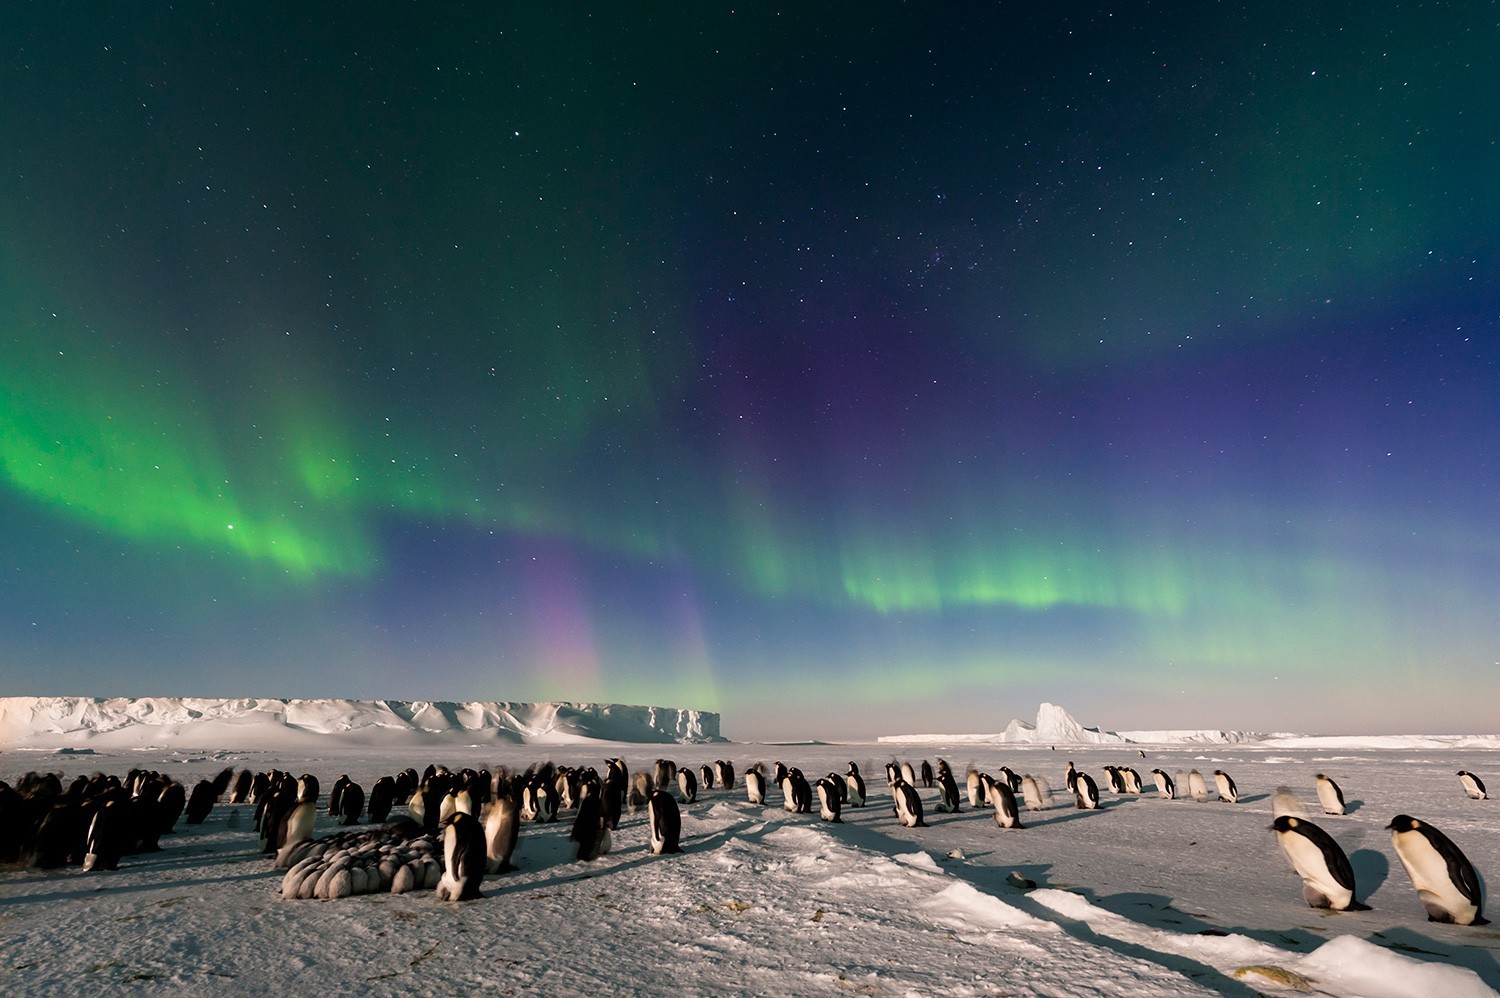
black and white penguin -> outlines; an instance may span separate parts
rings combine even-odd
[[[794,767],[790,769],[782,783],[782,789],[784,796],[784,806],[786,810],[795,813],[810,813],[811,807],[812,791],[810,786],[800,770]]]
[[[1048,790],[1044,790],[1042,783],[1036,778],[1028,774],[1022,776],[1021,787],[1024,800],[1028,811],[1041,811],[1047,807],[1047,799],[1050,794]]]
[[[831,778],[825,777],[820,779],[815,783],[820,805],[820,816],[823,821],[834,823],[841,823],[841,817],[842,793],[838,784]]]
[[[317,800],[313,798],[298,801],[287,817],[280,833],[276,851],[279,864],[299,844],[312,838],[317,812]]]
[[[677,781],[683,804],[695,803],[698,789],[696,779],[690,767],[684,766],[677,771]]]
[[[609,852],[611,845],[611,834],[603,819],[600,792],[584,791],[579,801],[575,821],[569,837],[574,861],[592,861]]]
[[[1076,771],[1074,778],[1074,790],[1077,809],[1097,809],[1099,805],[1099,796],[1097,786],[1092,778],[1086,772]]]
[[[1156,785],[1159,798],[1169,800],[1176,799],[1175,783],[1171,776],[1161,769],[1157,768],[1152,770]]]
[[[728,791],[734,789],[735,777],[735,769],[731,761],[724,760],[715,760],[715,777],[717,785],[723,790]]]
[[[376,823],[383,823],[388,818],[396,797],[396,787],[395,780],[390,776],[383,776],[378,778],[372,788],[368,801],[368,809],[370,820]]]
[[[1216,787],[1218,794],[1219,802],[1238,803],[1238,792],[1234,781],[1228,774],[1221,770],[1215,769],[1214,774]]]
[[[866,787],[862,776],[856,763],[851,760],[848,765],[848,769],[845,776],[846,794],[848,802],[851,807],[863,807],[866,799]]]
[[[995,822],[998,827],[1009,829],[1018,829],[1023,827],[1020,821],[1015,795],[1007,782],[987,778],[986,794],[993,809]]]
[[[1342,848],[1323,829],[1309,821],[1290,815],[1280,815],[1273,823],[1278,843],[1304,884],[1303,896],[1311,907],[1341,911],[1348,910],[1361,911],[1370,909],[1355,899],[1355,883],[1352,868]]]
[[[925,827],[922,803],[916,788],[903,778],[898,780],[892,788],[895,812],[900,824],[906,827]]]
[[[1142,780],[1140,775],[1134,768],[1126,767],[1121,770],[1124,780],[1127,793],[1136,794],[1142,794]]]
[[[1316,791],[1324,813],[1330,815],[1344,815],[1346,808],[1344,797],[1337,783],[1323,773],[1317,773],[1316,778]]]
[[[1103,767],[1109,779],[1111,790],[1118,794],[1124,794],[1126,791],[1124,778],[1123,774],[1119,768],[1111,765],[1104,765]]]
[[[669,786],[677,781],[678,768],[673,760],[659,759],[655,762],[653,778],[655,787],[662,788]]]
[[[971,767],[966,774],[966,789],[971,807],[978,808],[985,806],[987,802],[987,785],[988,777]]]
[[[512,860],[518,840],[521,821],[517,788],[507,786],[493,797],[485,817],[486,871],[490,873],[507,872],[513,869]]]
[[[917,780],[916,771],[910,762],[901,762],[897,768],[898,775],[906,782],[914,787],[917,787]],[[931,786],[930,782],[927,786]]]
[[[1069,791],[1076,794],[1076,789],[1077,771],[1071,759],[1067,765],[1067,769],[1065,775],[1065,783]]]
[[[1467,797],[1477,800],[1487,799],[1487,792],[1484,784],[1478,776],[1466,770],[1461,770],[1457,773]]]
[[[345,826],[350,826],[358,824],[365,807],[366,797],[364,790],[358,783],[350,781],[343,788],[340,794],[340,803],[338,819],[338,824]]]
[[[946,813],[956,813],[960,811],[960,800],[958,788],[950,770],[944,764],[938,772],[935,783],[939,793],[938,800],[935,805],[937,810]]]
[[[198,780],[189,796],[185,810],[185,823],[191,825],[202,824],[211,811],[217,796],[214,788],[214,784],[207,780]]]
[[[920,775],[923,788],[933,788],[935,784],[935,780],[933,768],[929,762],[924,759],[920,765]],[[903,776],[906,776],[906,767],[903,765]],[[907,782],[911,782],[909,778]]]
[[[652,855],[674,854],[681,852],[680,844],[681,818],[677,802],[666,791],[656,790],[651,796],[648,803],[648,820],[649,848]]]
[[[85,872],[96,870],[117,870],[120,858],[126,850],[128,837],[126,805],[119,797],[106,800],[95,809],[87,829],[82,867]]]
[[[320,787],[318,779],[313,774],[305,773],[298,779],[297,794],[299,800],[311,800],[316,804],[320,794]]]
[[[254,775],[248,768],[240,771],[234,782],[229,801],[230,804],[236,804],[247,803],[254,779]]]
[[[1021,783],[1022,777],[1006,766],[1001,766],[999,771],[1005,781],[1013,793],[1021,791]]]
[[[436,886],[437,899],[443,901],[467,901],[483,897],[479,889],[486,870],[487,857],[484,831],[477,818],[465,811],[455,811],[442,825],[444,868]]]
[[[1477,872],[1458,846],[1437,828],[1405,814],[1398,814],[1387,827],[1392,833],[1393,846],[1427,912],[1430,921],[1469,925],[1489,924],[1482,916],[1482,894]]]
[[[1188,775],[1189,794],[1193,801],[1201,803],[1208,801],[1208,792],[1206,782],[1202,774],[1197,769],[1191,769]]]
[[[705,763],[700,765],[699,770],[699,782],[702,789],[706,791],[714,788],[715,782],[715,769],[710,765]]]
[[[627,797],[627,805],[633,810],[644,808],[648,805],[649,797],[653,791],[652,774],[643,771],[636,773],[632,779]]]
[[[765,804],[765,776],[758,763],[745,771],[744,778],[748,802],[752,804],[761,805]]]
[[[790,770],[779,760],[773,764],[772,782],[779,790]]]
[[[332,786],[329,796],[328,815],[336,818],[340,813],[340,804],[343,790],[351,780],[347,774],[341,774]]]

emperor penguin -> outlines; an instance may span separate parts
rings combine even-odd
[[[864,807],[866,796],[865,783],[855,762],[850,761],[845,778],[848,801],[851,807]]]
[[[788,771],[787,775],[782,785],[783,792],[785,797],[784,806],[786,810],[796,813],[809,813],[811,809],[812,789],[800,770],[794,767]]]
[[[1021,781],[1021,789],[1026,806],[1029,811],[1041,811],[1047,807],[1047,796],[1038,780],[1029,774],[1025,774]]]
[[[1214,775],[1219,802],[1238,803],[1238,791],[1233,779],[1224,771],[1215,769]]]
[[[1481,888],[1476,870],[1455,843],[1435,827],[1405,814],[1397,814],[1386,828],[1391,829],[1393,846],[1427,912],[1430,921],[1469,925],[1486,925],[1489,921],[1483,918]]]
[[[713,788],[715,784],[715,771],[713,767],[706,763],[699,766],[699,781],[703,790],[709,790]]]
[[[313,774],[305,773],[297,780],[297,796],[299,800],[311,799],[316,805],[320,792],[319,780]]]
[[[1479,777],[1466,770],[1461,770],[1457,772],[1464,790],[1468,797],[1476,800],[1487,799],[1487,792],[1484,784]]]
[[[511,862],[518,840],[520,827],[519,802],[513,790],[495,795],[485,816],[486,873],[507,872],[515,868]]]
[[[1074,787],[1075,801],[1078,809],[1097,809],[1099,805],[1099,796],[1097,786],[1091,776],[1087,772],[1078,771],[1075,776]]]
[[[1109,779],[1111,790],[1118,794],[1123,794],[1126,792],[1124,775],[1120,768],[1110,765],[1105,765],[1104,768]]]
[[[899,779],[893,788],[896,815],[900,824],[906,827],[926,827],[921,800],[916,788],[903,779]]]
[[[368,809],[370,820],[376,823],[382,823],[388,818],[393,805],[396,794],[396,787],[394,779],[389,775],[379,777],[372,787],[368,801]]]
[[[989,801],[993,808],[995,822],[998,827],[1010,829],[1024,827],[1020,822],[1015,795],[1006,781],[991,780],[987,777],[986,791]]]
[[[340,797],[340,811],[338,823],[344,826],[350,826],[358,824],[365,805],[365,793],[360,785],[351,781],[344,788]]]
[[[910,762],[900,762],[899,772],[903,780],[914,787],[917,782],[916,774]],[[923,765],[925,769],[925,778],[924,785],[930,788],[932,784],[931,765],[924,760]]]
[[[1194,769],[1188,773],[1189,795],[1195,801],[1200,803],[1208,801],[1208,793],[1205,779],[1198,770]]]
[[[116,870],[126,847],[126,806],[119,798],[108,798],[95,810],[88,827],[82,869],[86,872],[96,870]]]
[[[1355,882],[1352,868],[1342,848],[1323,829],[1309,821],[1290,815],[1279,815],[1273,823],[1278,843],[1304,884],[1303,896],[1311,907],[1343,911],[1348,910],[1361,911],[1370,909],[1355,899]]]
[[[600,793],[585,788],[579,800],[574,824],[569,836],[574,860],[587,862],[592,861],[608,853],[611,847],[611,833],[604,821]]]
[[[249,769],[242,769],[236,778],[230,795],[229,804],[235,804],[247,803],[253,785],[254,775]]]
[[[779,789],[782,785],[788,774],[789,770],[781,761],[777,760],[773,766],[773,778],[771,782]]]
[[[715,779],[718,786],[725,791],[733,790],[735,781],[735,770],[732,762],[725,760],[715,760]]]
[[[966,789],[971,807],[977,808],[982,807],[987,803],[986,792],[987,794],[988,777],[971,767],[966,774]]]
[[[1126,767],[1121,770],[1124,780],[1127,793],[1138,794],[1142,794],[1142,782],[1140,774],[1132,767]]]
[[[333,785],[329,794],[328,815],[335,818],[341,813],[340,804],[343,791],[350,781],[348,774],[341,774]]]
[[[1175,799],[1175,783],[1170,775],[1158,768],[1151,770],[1155,779],[1158,795],[1160,799],[1170,800]]]
[[[678,769],[677,774],[677,781],[681,795],[682,803],[690,804],[696,802],[697,790],[697,781],[690,766],[685,766]]]
[[[441,825],[444,862],[444,868],[436,886],[436,897],[443,901],[466,901],[481,898],[479,887],[485,873],[487,863],[484,831],[476,817],[466,811],[456,811]]]
[[[629,793],[627,797],[627,804],[632,810],[636,810],[647,807],[650,795],[653,791],[652,775],[644,771],[638,771],[631,781]]]
[[[211,782],[206,780],[199,780],[195,785],[189,797],[185,811],[185,824],[202,824],[212,809],[217,795]]]
[[[277,863],[281,864],[294,848],[300,843],[311,838],[316,820],[317,803],[315,798],[298,801],[293,807],[285,822],[285,829],[276,848]]]
[[[681,818],[677,802],[666,791],[658,790],[652,793],[648,803],[648,818],[649,848],[652,855],[674,854],[681,852],[680,844]]]
[[[820,816],[823,821],[834,823],[841,823],[841,810],[842,794],[837,784],[831,778],[825,777],[817,780],[816,787],[820,805]]]
[[[677,776],[677,767],[674,761],[663,759],[658,759],[655,764],[654,771],[654,787],[664,787],[676,782]]]
[[[1067,769],[1065,775],[1065,782],[1069,791],[1076,794],[1077,771],[1071,759],[1067,764]]]
[[[938,810],[947,813],[956,813],[960,811],[960,805],[959,792],[955,781],[950,770],[944,765],[941,769],[936,783],[939,790],[939,800],[936,806]]]
[[[758,763],[745,770],[744,777],[748,803],[752,804],[763,805],[765,801],[765,776]]]
[[[1012,791],[1017,792],[1021,790],[1021,783],[1022,777],[1006,766],[1000,766],[1000,772]]]
[[[1324,774],[1320,773],[1316,775],[1316,789],[1319,800],[1325,814],[1332,815],[1344,815],[1346,808],[1344,797],[1337,783]]]
[[[933,768],[928,760],[923,759],[920,765],[920,775],[923,788],[933,788],[935,784],[935,780]],[[903,776],[908,778],[908,782],[912,782],[907,774],[908,765],[903,764]]]

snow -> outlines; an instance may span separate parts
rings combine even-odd
[[[878,742],[891,744],[976,745],[1028,744],[1058,746],[1113,744],[1166,745],[1254,745],[1285,748],[1362,749],[1404,748],[1419,749],[1439,749],[1500,748],[1500,734],[1436,735],[1318,735],[1201,729],[1183,729],[1110,731],[1084,725],[1062,707],[1044,702],[1039,708],[1035,723],[1014,718],[1001,733],[903,734],[880,736]]]
[[[589,703],[460,702],[328,699],[324,700],[169,698],[0,697],[0,746],[144,748],[155,745],[199,748],[304,745],[312,749],[336,737],[341,744],[410,745],[512,743],[561,745],[600,740],[641,743],[699,743],[721,741],[718,713],[666,707]]]
[[[747,804],[743,788],[703,790],[683,811],[682,855],[650,857],[641,812],[627,812],[608,855],[588,865],[568,860],[569,821],[523,827],[515,872],[486,877],[478,902],[438,902],[433,893],[375,894],[330,901],[285,901],[277,891],[283,875],[255,850],[249,807],[219,804],[202,827],[178,825],[158,853],[125,857],[116,873],[0,867],[0,985],[7,993],[60,994],[144,986],[224,995],[275,992],[449,993],[549,989],[565,993],[1204,995],[1217,994],[1490,995],[1500,982],[1500,932],[1428,922],[1382,828],[1396,812],[1414,814],[1447,832],[1483,874],[1500,869],[1499,803],[1466,798],[1454,773],[1465,768],[1500,783],[1500,751],[1486,744],[1429,748],[1405,744],[1343,750],[1245,744],[1186,745],[1141,750],[1133,744],[965,745],[961,757],[938,745],[694,745],[424,741],[410,723],[480,723],[478,714],[438,709],[372,740],[369,725],[274,744],[263,738],[288,722],[223,722],[218,733],[247,732],[248,741],[209,747],[165,739],[144,750],[88,739],[93,755],[57,754],[51,743],[0,748],[0,777],[48,768],[65,774],[156,768],[189,785],[226,767],[313,772],[326,790],[344,772],[368,789],[377,775],[428,764],[523,767],[541,759],[594,767],[620,754],[636,772],[663,755],[693,766],[725,757],[742,773],[751,762],[781,760],[814,778],[858,760],[871,794],[870,807],[845,810],[843,825],[785,812],[774,788],[766,807]],[[1060,794],[1047,811],[1022,813],[1025,829],[999,830],[987,809],[938,814],[933,790],[922,790],[928,828],[904,829],[895,822],[882,768],[894,750],[904,760],[947,758],[960,779],[971,763],[992,774],[1003,764],[1060,785],[1069,760],[1099,780],[1100,810],[1080,812]],[[1273,794],[1284,785],[1348,852],[1366,912],[1313,911],[1269,830]],[[1184,785],[1187,770],[1225,768],[1241,787],[1240,804],[1198,803],[1110,794],[1102,765],[1165,769]],[[1346,816],[1321,816],[1313,787],[1317,771],[1337,779],[1350,805]],[[178,717],[189,701],[155,701],[151,715]],[[68,717],[106,717],[100,701],[72,705]],[[338,827],[320,814],[316,835],[331,835]]]

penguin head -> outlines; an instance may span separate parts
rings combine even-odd
[[[1299,819],[1293,816],[1287,815],[1282,815],[1275,818],[1273,822],[1272,829],[1278,832],[1286,832],[1298,829],[1301,823]]]
[[[1385,828],[1397,832],[1407,832],[1417,830],[1422,826],[1420,821],[1408,815],[1402,814],[1397,814]]]

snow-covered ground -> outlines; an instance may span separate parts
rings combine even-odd
[[[841,826],[785,812],[774,789],[768,807],[747,804],[742,783],[684,806],[683,855],[651,857],[641,813],[628,813],[607,856],[588,864],[568,861],[568,823],[523,827],[516,872],[486,878],[481,901],[438,902],[431,892],[295,902],[278,896],[282,875],[255,849],[250,807],[218,805],[202,827],[179,826],[159,853],[127,857],[113,873],[0,868],[0,990],[12,994],[71,994],[103,988],[184,986],[196,993],[505,993],[536,989],[565,993],[934,994],[1156,995],[1292,993],[1378,996],[1491,994],[1500,981],[1500,932],[1429,923],[1382,827],[1398,812],[1413,814],[1446,831],[1484,875],[1500,869],[1500,801],[1467,799],[1454,773],[1462,767],[1500,785],[1500,749],[1478,747],[1337,749],[1236,744],[1150,747],[1108,742],[1072,747],[962,742],[841,745],[484,745],[393,748],[326,741],[315,748],[103,749],[91,755],[0,751],[0,777],[12,780],[29,769],[79,773],[153,767],[189,785],[226,767],[313,772],[326,790],[342,772],[369,788],[377,775],[428,764],[523,767],[541,759],[602,768],[605,757],[622,754],[635,771],[666,755],[680,763],[782,761],[815,777],[859,761],[873,794],[868,808],[846,810]],[[882,766],[893,754],[909,760],[946,758],[960,776],[971,766],[1038,774],[1060,788],[1068,760],[1108,787],[1102,764],[1136,767],[1147,778],[1147,795],[1104,797],[1099,811],[1078,811],[1064,793],[1017,830],[998,829],[988,811],[934,812],[935,791],[922,791],[930,828],[902,829],[892,814]],[[1270,832],[1272,792],[1283,784],[1297,792],[1310,816],[1345,847],[1369,913],[1312,911]],[[1150,789],[1154,766],[1175,775],[1224,768],[1240,785],[1240,804],[1159,800]],[[1349,815],[1323,817],[1313,790],[1318,771],[1334,776],[1350,801]],[[320,816],[319,836],[336,828]]]

